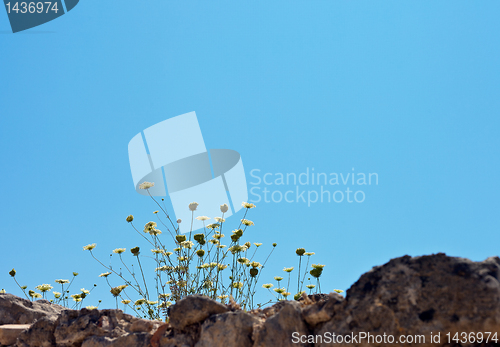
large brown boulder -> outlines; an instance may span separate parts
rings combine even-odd
[[[474,262],[468,259],[452,257],[440,253],[435,255],[416,257],[406,256],[392,260],[383,266],[378,266],[366,273],[347,291],[346,300],[340,305],[336,305],[332,314],[332,318],[314,329],[311,334],[324,336],[329,333],[345,336],[358,336],[358,343],[335,344],[338,346],[360,346],[377,345],[376,335],[381,341],[385,332],[386,340],[393,336],[395,343],[390,346],[408,346],[408,343],[399,343],[399,338],[421,339],[416,345],[420,347],[453,345],[457,342],[447,340],[446,334],[465,333],[493,332],[500,340],[500,257],[491,257],[481,262]],[[431,333],[435,336],[440,333],[440,343],[430,343]],[[316,346],[331,346],[330,341],[324,341]],[[374,343],[368,343],[368,333],[372,334]],[[472,346],[476,343],[461,343],[456,346]],[[359,340],[360,333],[365,335],[367,339]],[[379,345],[390,345],[383,342]]]
[[[32,301],[15,296],[11,294],[3,293],[5,294],[0,294],[0,325],[9,324],[30,324],[39,319],[46,316],[53,317],[57,317],[65,308],[59,305],[53,304],[46,300],[40,300],[32,302]]]

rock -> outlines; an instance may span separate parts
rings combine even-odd
[[[219,346],[232,347],[249,347],[253,346],[252,335],[254,327],[260,324],[262,320],[255,316],[241,311],[237,311],[235,312],[230,312],[214,315],[205,320],[201,328],[200,336],[198,341],[195,345],[195,347],[213,347],[216,340]]]
[[[120,310],[93,310],[83,309],[78,311],[74,310],[64,310],[58,318],[52,317],[44,317],[35,322],[29,329],[21,333],[17,341],[17,347],[90,347],[149,347],[151,337],[162,322],[143,320],[124,313]]]
[[[15,344],[18,337],[22,332],[30,327],[30,325],[28,324],[10,324],[6,325],[0,325],[0,345],[11,345]]]
[[[320,323],[328,321],[332,318],[335,313],[335,309],[337,305],[339,305],[344,301],[344,297],[337,293],[332,293],[327,296],[309,305],[304,306],[302,310],[302,315],[305,321],[310,327],[314,327]]]
[[[169,308],[169,323],[174,329],[183,330],[186,326],[201,322],[212,315],[226,312],[229,310],[226,306],[203,295],[191,295],[184,298]]]
[[[101,337],[92,336],[91,338],[87,339],[82,343],[81,347],[131,347],[142,346],[146,347],[149,346],[150,340],[151,335],[147,333],[137,333],[133,334],[128,334],[121,336],[113,338],[107,336]]]
[[[334,313],[331,320],[318,326],[314,331],[314,335],[323,335],[329,332],[334,332],[338,335],[350,335],[362,332],[374,335],[392,335],[397,343],[400,336],[423,335],[426,341],[418,343],[418,347],[446,345],[430,343],[430,334],[440,332],[443,343],[445,333],[467,332],[497,332],[500,338],[500,257],[491,257],[482,262],[475,262],[462,258],[448,257],[444,254],[440,253],[435,255],[416,257],[406,256],[392,260],[383,266],[378,266],[363,275],[347,292],[345,301],[334,307]],[[337,344],[337,346],[366,346],[366,341],[349,344]],[[316,346],[329,346],[332,344],[324,341]],[[395,343],[390,346],[407,346],[408,344]]]
[[[183,331],[176,330],[170,327],[170,329],[166,329],[165,333],[159,340],[158,346],[163,347],[193,347],[199,339],[201,327],[201,323],[196,323],[198,324],[189,325],[187,329]]]
[[[281,310],[266,320],[262,327],[256,331],[254,347],[277,346],[283,347],[292,346],[311,346],[308,344],[296,344],[292,343],[292,334],[307,335],[309,331],[303,319],[301,310],[302,306],[299,302],[293,301],[284,301]]]
[[[55,327],[56,317],[51,316],[47,316],[41,318],[34,323],[30,328],[22,332],[19,336],[17,342],[17,347],[50,347],[55,346],[55,339],[53,334]]]
[[[150,338],[161,322],[143,320],[124,313],[120,310],[93,310],[83,309],[79,311],[64,311],[57,320],[54,332],[55,341],[58,347],[89,346],[148,346]]]
[[[59,305],[53,304],[46,300],[40,300],[32,302],[26,299],[20,298],[11,294],[0,294],[0,325],[9,324],[30,324],[40,318],[47,316],[52,316],[57,317],[58,314],[62,312],[65,308]]]

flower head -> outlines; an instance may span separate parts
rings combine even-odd
[[[220,205],[220,210],[222,213],[226,213],[228,211],[229,207],[227,204],[224,204]]]
[[[181,219],[177,219],[176,223],[177,222],[179,224],[183,221]]]
[[[253,261],[250,265],[254,268],[259,268],[263,266],[259,263],[259,262]]]
[[[286,289],[284,288],[275,288],[274,291],[279,294],[282,294],[286,292]]]
[[[251,277],[256,277],[259,272],[260,271],[256,268],[251,268],[249,272]]]
[[[154,186],[155,184],[152,182],[144,182],[139,185],[139,189],[148,189]]]
[[[145,299],[139,299],[135,301],[134,304],[134,305],[139,306],[144,304],[148,301]]]
[[[13,277],[15,277],[16,273],[16,270],[13,268],[10,272],[9,270],[9,275]]]
[[[254,243],[254,245],[257,247],[259,247],[263,244],[261,243]]]
[[[113,252],[114,253],[119,254],[124,253],[126,249],[124,248],[116,248],[118,249],[114,249]]]
[[[187,237],[186,239],[186,235],[176,235],[176,240],[178,243],[182,243],[182,242],[186,241]]]
[[[273,284],[270,283],[262,285],[262,287],[266,289],[271,289],[269,288],[273,287]]]
[[[309,272],[313,277],[318,278],[321,276],[323,269],[321,268],[312,268],[314,269]]]
[[[155,229],[157,225],[157,223],[153,221],[149,221],[151,222],[146,223],[144,227],[144,230],[142,230],[146,233],[149,233],[150,231]]]
[[[225,219],[220,217],[216,217],[214,218],[218,223],[222,223],[225,222]]]
[[[131,222],[132,222],[134,218],[133,215],[130,215],[126,217],[126,221],[130,223]]]
[[[140,252],[140,247],[135,247],[131,249],[130,248],[131,253],[135,256],[138,256]]]
[[[227,268],[228,266],[224,264],[217,264],[217,268],[220,272],[221,271]]]
[[[285,268],[282,270],[288,273],[292,272],[294,268],[295,267],[291,267],[289,268]]]
[[[206,226],[207,228],[212,230],[216,229],[220,227],[220,225],[216,223],[211,223],[213,224],[210,224]]]
[[[123,300],[120,302],[126,305],[127,305],[132,301],[130,300]]]
[[[195,211],[199,205],[197,202],[193,202],[189,204],[189,210],[191,211]]]
[[[306,252],[304,248],[297,248],[296,250],[296,254],[300,256],[303,256],[305,253]]]
[[[339,293],[345,292],[342,290],[338,289],[334,289],[334,292]]]
[[[304,255],[310,256],[316,254],[313,252],[308,252],[304,253]]]
[[[243,287],[243,283],[241,282],[233,282],[232,285],[233,288],[241,289]]]
[[[149,234],[153,236],[156,236],[161,234],[162,233],[159,229],[153,228],[153,229],[149,231]]]
[[[180,246],[187,249],[191,249],[193,247],[194,243],[191,241],[184,241],[180,243]]]
[[[280,281],[284,280],[283,279],[282,277],[276,276],[275,275],[274,279],[279,282]]]
[[[40,292],[44,293],[52,289],[53,287],[51,285],[47,284],[41,284],[43,285],[39,285],[34,288],[40,291]]]
[[[326,265],[316,264],[312,264],[312,267],[315,269],[323,269],[325,266]]]
[[[62,293],[54,291],[53,292],[54,296],[57,300],[58,299],[61,297]]]
[[[168,301],[160,303],[161,304],[157,306],[160,308],[167,308],[172,305],[172,302]]]
[[[251,221],[246,219],[243,219],[241,220],[242,224],[243,224],[247,226],[251,226],[254,225],[254,222]]]
[[[101,274],[100,273],[99,277],[107,277],[111,274],[113,273],[111,272],[106,272]]]
[[[54,281],[57,283],[60,284],[65,284],[70,283],[70,281],[65,279],[59,279]]]
[[[96,247],[96,243],[94,243],[83,247],[84,250],[87,250],[91,251],[92,250]]]
[[[201,216],[194,218],[200,221],[205,221],[210,219],[209,217],[205,216]]]
[[[245,208],[249,209],[257,207],[254,204],[246,202],[242,202],[242,206]]]
[[[111,288],[110,292],[111,292],[114,297],[118,297],[123,290],[128,286],[126,285],[122,285],[115,287]]]
[[[242,258],[237,259],[237,261],[241,264],[246,264],[250,263],[249,259],[242,257],[244,258]]]

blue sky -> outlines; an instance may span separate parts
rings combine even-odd
[[[112,307],[114,302],[99,274],[104,271],[81,247],[96,242],[95,255],[107,262],[112,248],[143,245],[124,218],[133,213],[140,226],[153,218],[154,204],[134,191],[126,147],[133,136],[153,124],[190,111],[196,111],[207,148],[228,148],[240,152],[250,189],[256,181],[249,172],[299,174],[308,170],[327,173],[378,173],[378,185],[362,186],[367,199],[362,203],[257,203],[248,218],[256,222],[247,239],[264,243],[262,257],[270,250],[272,241],[279,243],[260,280],[269,282],[287,266],[297,266],[296,247],[316,252],[312,262],[326,264],[322,281],[322,290],[347,289],[371,267],[407,254],[415,256],[441,252],[478,261],[498,254],[499,235],[500,107],[500,42],[499,3],[494,1],[378,1],[288,0],[258,1],[190,1],[153,0],[147,2],[85,0],[67,14],[45,25],[12,35],[5,11],[0,11],[0,145],[2,179],[0,288],[21,296],[7,272],[15,266],[19,282],[31,287],[79,272],[77,288],[99,285],[87,304],[103,299],[102,307]],[[267,189],[285,192],[296,187],[271,185]],[[259,297],[263,302],[269,297],[262,288]],[[320,186],[299,186],[307,190],[320,190]],[[236,224],[239,214],[226,222]]]

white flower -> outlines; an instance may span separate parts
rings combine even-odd
[[[220,217],[216,217],[214,218],[217,222],[221,223],[225,222],[225,219],[224,219]]]
[[[209,220],[210,218],[206,216],[200,216],[195,218],[198,220],[203,221]]]
[[[227,204],[222,204],[224,205],[220,205],[220,209],[222,213],[226,213],[228,211],[229,207]]]
[[[191,211],[195,211],[197,208],[199,204],[197,202],[193,202],[189,204],[189,208]]]
[[[154,183],[152,182],[144,182],[139,185],[140,190],[141,189],[148,189],[154,186]]]
[[[248,209],[255,208],[256,206],[254,204],[245,202],[242,202],[242,206]]]

